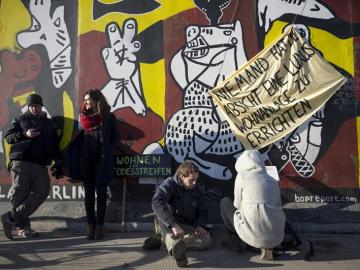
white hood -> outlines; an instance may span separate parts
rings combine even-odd
[[[251,172],[251,173],[266,172],[266,170],[265,165],[260,153],[256,150],[245,150],[238,158],[235,164],[235,168],[238,173],[242,173]]]

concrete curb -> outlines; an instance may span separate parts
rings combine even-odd
[[[287,204],[285,209],[286,215],[294,230],[298,232],[311,233],[360,233],[360,204],[350,205],[323,205],[315,207],[315,205]],[[85,231],[86,225],[86,215],[83,201],[46,201],[31,217],[32,225],[34,229],[41,231],[67,230],[74,231]],[[127,207],[125,223],[123,229],[121,222],[121,206],[120,202],[112,202],[108,204],[105,227],[109,231],[120,232],[124,231],[131,232],[150,232],[154,231],[153,219],[154,214],[148,204],[140,203],[129,203]],[[214,223],[214,230],[225,230],[224,226],[221,221],[220,214],[217,208],[212,208],[215,210],[210,213],[210,223]],[[4,213],[9,210],[10,204],[8,201],[0,202],[0,214]]]
[[[360,224],[358,223],[344,223],[328,224],[306,223],[295,223],[291,222],[291,224],[293,228],[296,232],[307,233],[360,233]]]
[[[360,233],[360,224],[354,223],[323,224],[309,223],[292,223],[291,224],[293,228],[296,232],[307,233]],[[86,226],[86,222],[76,221],[68,221],[64,220],[58,221],[52,221],[32,221],[32,227],[37,230],[42,231],[68,230],[71,231],[85,231]],[[121,223],[114,223],[106,222],[105,225],[106,230],[112,232],[154,232],[154,226],[153,222],[126,222],[123,228]],[[213,227],[215,231],[225,231],[224,224],[214,224]]]

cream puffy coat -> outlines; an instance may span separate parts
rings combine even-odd
[[[238,173],[235,181],[234,196],[234,205],[237,210],[234,215],[234,224],[236,232],[242,240],[253,247],[270,249],[281,243],[284,237],[285,217],[281,203],[280,189],[277,181],[267,174],[265,166],[258,151],[254,150],[245,150],[237,160],[235,166]]]

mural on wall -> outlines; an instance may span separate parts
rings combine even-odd
[[[71,52],[71,47],[69,35],[64,18],[64,6],[58,6],[51,15],[50,12],[51,2],[50,0],[38,1],[30,1],[29,9],[31,16],[31,27],[17,34],[17,38],[19,45],[23,48],[28,48],[33,45],[38,44],[42,45],[45,47],[50,63],[50,68],[52,76],[52,80],[53,84],[56,88],[60,88],[66,81],[69,77],[72,71],[72,65],[70,60]]]
[[[253,11],[257,16],[252,22],[256,27],[258,35],[256,41],[259,45],[259,50],[267,44],[295,21],[300,21],[294,25],[302,35],[309,41],[310,45],[323,55],[336,69],[349,79],[347,83],[341,87],[325,106],[291,134],[270,146],[261,150],[265,160],[275,166],[281,171],[283,187],[292,187],[303,181],[302,186],[315,186],[325,179],[324,184],[335,187],[358,187],[357,164],[352,161],[357,157],[356,118],[358,114],[358,102],[355,95],[354,72],[353,36],[358,35],[358,18],[354,18],[354,22],[348,22],[337,17],[335,10],[341,8],[331,0],[331,8],[323,1],[274,1],[258,0],[256,6],[257,10],[246,10],[249,12]],[[217,180],[228,180],[232,178],[234,159],[244,148],[235,138],[228,125],[221,117],[213,103],[206,93],[219,82],[223,80],[254,55],[248,55],[249,42],[245,42],[248,31],[242,30],[242,23],[248,23],[239,10],[248,3],[247,8],[251,7],[248,1],[194,1],[197,7],[203,12],[211,26],[199,25],[195,20],[184,27],[184,45],[170,56],[169,67],[176,84],[183,92],[183,105],[170,116],[166,126],[164,151],[169,153],[179,162],[189,158],[199,165],[201,172],[210,178]],[[335,162],[331,156],[339,151],[341,155],[347,153],[341,161],[348,164],[349,170],[345,171],[338,167],[333,170],[323,167]],[[347,36],[337,35],[338,31],[329,26],[352,27],[356,30]],[[329,54],[329,44],[341,44],[342,50]],[[339,133],[347,138],[347,145],[339,141]],[[223,158],[233,157],[224,165]],[[324,27],[318,23],[325,20]],[[334,42],[326,44],[327,39]],[[223,12],[227,16],[220,16]],[[166,89],[168,94],[171,89]]]
[[[32,93],[39,93],[44,99],[44,110],[56,121],[61,139],[61,149],[65,148],[71,140],[74,122],[74,109],[73,105],[75,93],[74,88],[74,53],[73,49],[74,37],[74,29],[68,26],[74,25],[76,17],[76,5],[69,5],[66,1],[36,0],[10,1],[1,1],[1,24],[6,25],[5,32],[1,33],[0,56],[1,71],[0,76],[1,101],[2,114],[0,124],[1,145],[0,149],[1,161],[1,183],[11,183],[6,169],[8,161],[7,155],[9,148],[2,135],[15,116],[27,110],[26,97]],[[18,16],[13,16],[14,12]]]
[[[348,118],[356,118],[358,101],[355,99],[353,81],[351,75],[337,65],[333,66],[343,75],[349,79],[346,84],[342,86],[328,102],[304,124],[288,136],[277,142],[270,148],[270,160],[281,169],[287,164],[290,163],[297,173],[305,178],[313,175],[315,171],[315,163],[329,148],[341,124]],[[306,25],[300,24],[293,25],[309,43],[315,49],[317,48],[311,44],[311,34],[310,30]],[[340,106],[339,102],[345,103]],[[338,102],[339,106],[333,105]],[[317,51],[321,54],[321,51]]]
[[[161,90],[152,87],[161,84],[163,69],[161,62],[163,55],[162,47],[163,41],[161,17],[152,15],[152,11],[161,14],[161,5],[155,1],[149,1],[141,8],[134,4],[130,5],[127,0],[117,4],[111,3],[106,4],[93,1],[93,5],[86,5],[84,1],[80,1],[78,39],[79,53],[77,61],[81,68],[78,73],[78,104],[82,102],[83,93],[90,88],[97,88],[101,90],[107,99],[112,111],[119,121],[119,129],[122,142],[121,153],[130,154],[140,153],[150,143],[161,140],[164,125],[162,117],[161,100],[156,100],[157,91]],[[154,66],[160,69],[153,69],[153,77],[149,80],[149,72],[144,76],[144,66]],[[144,18],[138,21],[135,17]],[[139,27],[143,29],[139,34]]]
[[[356,62],[353,47],[356,40],[353,40],[352,35],[358,35],[359,18],[349,18],[354,21],[347,22],[336,16],[335,10],[339,10],[339,6],[332,1],[328,1],[332,8],[326,6],[326,1],[299,1],[295,3],[283,3],[278,5],[276,9],[267,1],[259,1],[258,11],[259,21],[259,26],[263,28],[266,34],[264,44],[271,41],[267,37],[291,24],[296,20],[301,23],[294,25],[308,41],[310,45],[322,55],[343,75],[348,78],[347,83],[341,87],[325,105],[322,109],[315,114],[307,123],[301,126],[290,135],[277,142],[270,148],[268,155],[271,163],[275,164],[281,170],[289,171],[288,164],[300,176],[311,180],[335,187],[358,187],[357,163],[352,161],[357,156],[356,121],[358,114],[358,100],[355,95],[356,87],[354,83],[355,67]],[[354,32],[344,36],[336,29],[341,28],[354,28]],[[342,163],[349,168],[349,171],[342,171],[341,167],[336,167]],[[346,149],[350,152],[342,159],[341,154]],[[326,161],[335,165],[333,170],[328,162],[324,171],[323,167]],[[333,162],[331,158],[334,153],[340,153]],[[274,17],[283,19],[283,21],[275,21]],[[347,145],[341,145],[343,140],[347,141]],[[346,122],[351,124],[344,129]],[[335,178],[336,174],[341,171],[343,172]],[[292,15],[287,14],[287,9]],[[342,134],[341,140],[338,134]],[[320,173],[315,174],[316,170]],[[330,176],[333,172],[335,175]]]
[[[179,162],[190,159],[197,163],[204,174],[219,180],[228,180],[232,178],[232,174],[228,168],[213,162],[206,161],[206,155],[216,155],[220,156],[232,155],[236,158],[243,148],[232,132],[227,122],[222,118],[208,94],[211,89],[246,62],[246,58],[242,41],[243,32],[240,22],[236,21],[232,25],[225,24],[214,26],[189,26],[186,30],[186,47],[174,55],[171,64],[171,73],[184,92],[184,101],[183,108],[174,114],[168,123],[165,137],[166,147],[169,153]]]
[[[145,116],[146,112],[146,107],[139,71],[139,65],[137,61],[136,53],[141,49],[141,45],[139,41],[133,40],[137,30],[136,20],[130,19],[123,23],[121,34],[119,27],[116,22],[109,23],[106,28],[110,47],[107,47],[102,50],[102,54],[110,79],[108,83],[101,90],[104,95],[107,99],[111,107],[112,112],[122,108],[130,107],[136,114]]]
[[[301,0],[289,1],[277,0],[273,1],[269,0],[258,0],[257,8],[258,12],[258,23],[260,27],[264,29],[265,33],[269,31],[273,23],[284,15],[291,14],[303,16],[308,18],[321,19],[327,20],[335,17],[333,13],[324,5],[320,1],[314,0]]]
[[[356,3],[351,0],[346,0],[346,5],[333,0],[322,1],[310,0],[285,1],[281,0],[183,0],[179,1],[157,0],[77,0],[2,0],[0,8],[0,23],[6,25],[0,32],[0,53],[0,102],[2,110],[0,117],[0,136],[14,116],[26,109],[25,101],[28,94],[35,92],[43,96],[47,112],[58,121],[62,137],[61,145],[64,150],[71,139],[84,92],[91,88],[98,88],[103,92],[118,120],[121,137],[121,146],[117,152],[128,154],[171,154],[175,165],[189,158],[198,165],[207,184],[222,188],[231,187],[235,173],[234,168],[235,160],[244,149],[240,142],[235,136],[207,93],[215,86],[239,68],[292,24],[327,61],[350,80],[326,103],[325,106],[291,134],[260,151],[267,163],[275,165],[280,171],[282,188],[310,187],[323,185],[335,188],[358,188],[358,141],[357,128],[358,102],[356,77],[360,69],[356,66],[360,16],[355,14],[349,17],[346,11]],[[10,184],[6,167],[8,147],[2,138],[0,149],[0,184]]]

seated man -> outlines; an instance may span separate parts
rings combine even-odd
[[[284,228],[286,219],[282,207],[281,202],[280,189],[277,181],[267,174],[264,163],[259,152],[255,150],[245,150],[237,160],[235,166],[238,173],[235,180],[234,195],[234,203],[230,198],[224,197],[220,203],[220,212],[226,228],[229,234],[229,242],[222,243],[224,247],[237,251],[241,251],[241,240],[253,247],[261,249],[261,259],[272,260],[272,249],[276,246],[281,243],[284,237]]]
[[[197,183],[199,174],[199,169],[195,164],[189,161],[184,161],[177,169],[175,176],[167,178],[158,188],[152,200],[152,207],[155,214],[159,221],[162,238],[170,255],[174,257],[178,266],[183,267],[187,266],[188,262],[186,255],[186,249],[205,249],[210,247],[212,240],[210,235],[205,229],[208,213],[204,203],[204,189]],[[156,237],[151,240],[156,241]]]

